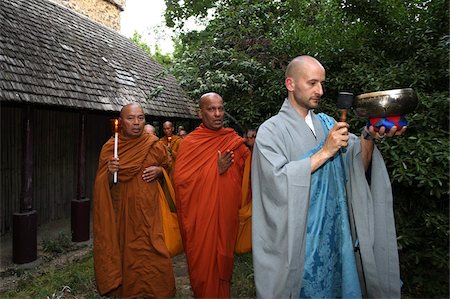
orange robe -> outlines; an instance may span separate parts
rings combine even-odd
[[[186,137],[181,144],[178,152],[174,175],[176,202],[181,234],[188,264],[191,285],[196,298],[225,298],[230,297],[230,285],[234,262],[234,251],[238,225],[238,213],[241,203],[242,192],[241,187],[245,160],[250,153],[240,137],[232,129],[224,128],[217,131],[210,130],[202,124]],[[234,162],[223,175],[219,175],[217,162],[219,150],[223,153],[228,149],[234,151]]]
[[[167,162],[166,151],[154,135],[142,134],[139,138],[129,139],[119,135],[118,152],[120,167],[118,174],[119,183],[110,188],[107,168],[107,164],[113,155],[114,137],[105,143],[100,154],[99,163],[94,189],[93,227],[94,233],[94,260],[95,274],[98,291],[101,295],[125,297],[172,297],[176,291],[172,265],[168,250],[165,246],[159,201],[159,193],[156,180],[147,184],[141,177],[145,167],[154,165],[163,167]]]
[[[173,179],[173,173],[175,165],[176,159],[177,154],[179,149],[180,143],[182,140],[182,138],[176,135],[172,135],[169,142],[169,137],[165,136],[159,139],[160,142],[164,145],[167,150],[169,162],[169,166],[168,166],[170,178]],[[170,142],[170,146],[169,148],[169,144]]]
[[[239,210],[239,227],[237,235],[235,248],[235,252],[239,254],[250,252],[252,248],[252,233],[251,235],[252,227],[252,203],[251,184],[250,180],[251,176],[251,155],[245,160],[245,165],[242,184],[242,192],[241,207]]]
[[[180,137],[176,135],[172,135],[170,138],[170,143],[171,147],[170,147],[173,155],[176,159],[176,155],[178,151],[180,143],[183,139]],[[168,147],[169,142],[169,138],[166,136],[159,138],[159,141]]]

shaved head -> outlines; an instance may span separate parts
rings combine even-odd
[[[150,124],[146,124],[144,127],[144,132],[147,132],[145,133],[156,135],[156,130],[154,126]]]
[[[163,131],[165,135],[165,136],[170,137],[173,135],[174,129],[172,122],[168,121],[167,121],[163,123]]]
[[[167,121],[163,123],[163,127],[173,127],[173,126],[172,122],[168,121]]]
[[[218,94],[214,92],[208,92],[210,93],[206,93],[201,96],[199,102],[199,107],[200,109],[205,105],[206,101],[206,100],[211,99],[217,98],[223,101],[222,97]]]
[[[142,134],[145,123],[145,117],[143,109],[139,104],[135,103],[130,104],[126,105],[121,109],[120,116],[120,121],[122,129],[122,132],[125,137],[132,138],[137,138]]]
[[[313,57],[307,55],[303,55],[295,58],[289,63],[286,69],[285,74],[285,78],[299,78],[297,77],[301,75],[310,67],[319,67],[323,69],[325,69],[323,67],[318,60]]]
[[[203,124],[209,129],[216,131],[221,129],[223,126],[224,115],[225,111],[224,110],[224,106],[222,97],[218,94],[214,92],[210,92],[202,95],[199,101],[199,109],[198,114],[201,119]]]
[[[143,109],[141,105],[137,103],[131,103],[129,104],[128,104],[122,107],[121,111],[120,112],[120,117],[123,118],[124,116],[125,111],[127,111],[132,107],[138,107],[142,112],[143,115],[144,113]]]
[[[318,108],[320,100],[324,92],[323,86],[325,79],[325,69],[318,60],[310,56],[303,55],[295,58],[287,65],[285,76],[285,86],[288,92],[288,99],[292,107],[298,112],[301,117],[306,117],[309,110]]]

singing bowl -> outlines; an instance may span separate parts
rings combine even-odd
[[[418,104],[418,100],[416,92],[411,88],[405,88],[403,89],[397,89],[367,93],[356,96],[353,104],[353,108],[356,114],[360,117],[366,117],[370,118],[377,117],[385,117],[397,115],[405,115],[414,111]]]

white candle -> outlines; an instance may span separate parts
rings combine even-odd
[[[114,122],[115,126],[114,149],[114,158],[118,158],[118,121],[117,118]],[[113,182],[116,183],[117,183],[118,179],[118,172],[114,172],[113,177]]]

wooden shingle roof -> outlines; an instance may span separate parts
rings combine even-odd
[[[143,51],[123,36],[114,31],[64,7],[46,0],[0,0],[0,101],[43,104],[102,111],[119,111],[123,105],[132,102],[140,102],[147,115],[163,117],[195,118],[195,104],[180,87],[175,78]]]

